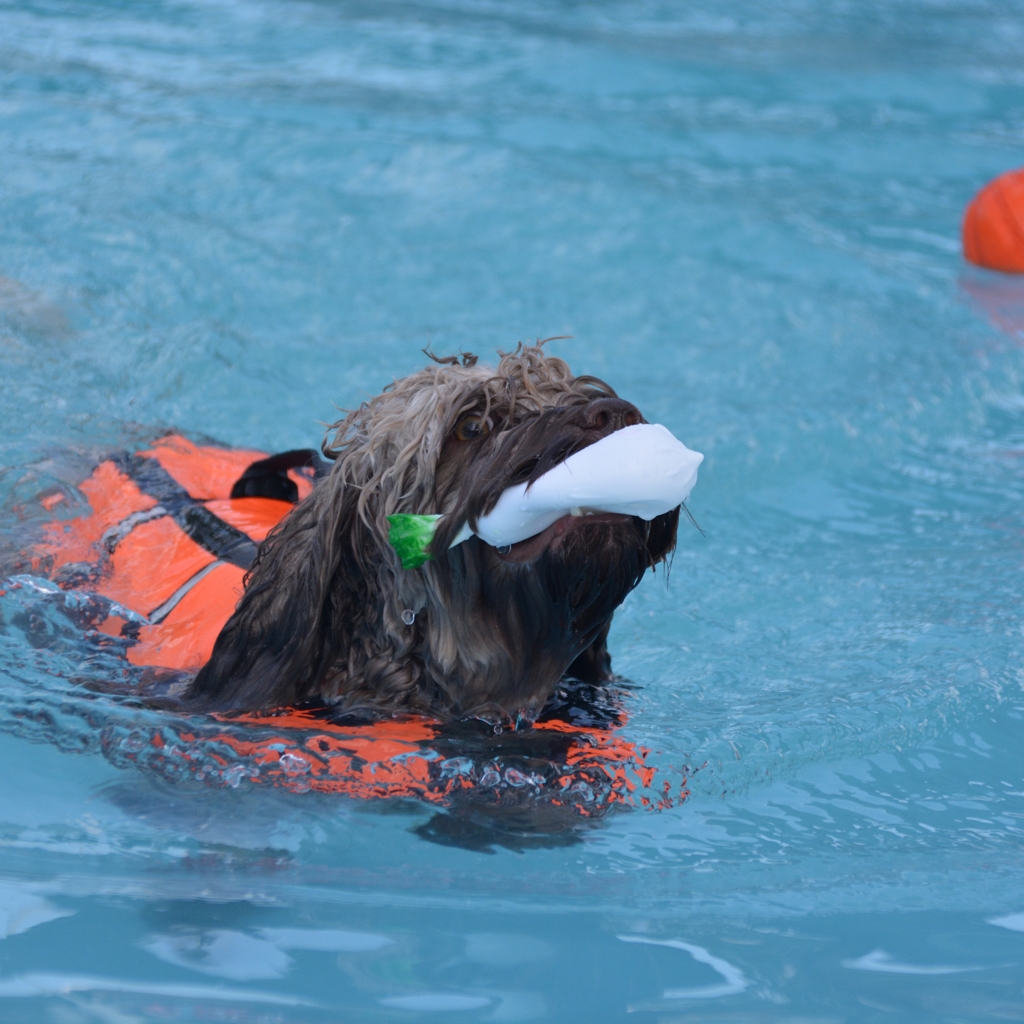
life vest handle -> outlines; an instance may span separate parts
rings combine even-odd
[[[230,494],[231,498],[259,497],[281,500],[295,504],[298,500],[298,486],[288,475],[288,470],[312,470],[314,479],[325,476],[329,470],[329,465],[314,449],[298,449],[281,453],[253,462],[233,485]]]

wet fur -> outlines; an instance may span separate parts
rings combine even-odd
[[[376,716],[409,710],[448,719],[472,715],[497,721],[536,714],[566,671],[592,683],[612,678],[605,641],[612,613],[647,570],[665,559],[674,548],[679,509],[649,523],[623,517],[579,520],[538,559],[512,562],[475,537],[447,551],[462,522],[487,514],[508,485],[537,478],[576,451],[624,425],[644,421],[637,410],[596,377],[574,377],[566,364],[535,346],[504,355],[496,370],[448,359],[397,381],[333,426],[322,450],[334,462],[329,474],[264,541],[237,610],[219,635],[211,658],[186,694],[186,705],[202,710],[263,709],[320,699],[357,714]],[[397,513],[445,514],[434,543],[435,559],[416,570],[403,571],[387,538],[387,516]],[[487,437],[462,442],[452,435],[456,426],[470,412],[490,419],[495,427]],[[406,609],[416,613],[412,626],[402,620]]]

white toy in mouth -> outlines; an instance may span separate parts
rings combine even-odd
[[[534,536],[565,516],[595,513],[614,513],[638,517],[648,521],[677,507],[688,498],[696,482],[698,469],[705,456],[687,448],[664,425],[640,424],[621,428],[574,454],[530,484],[521,484],[505,489],[491,513],[479,518],[475,532],[467,521],[451,543],[452,548],[475,534],[494,547],[506,547]]]

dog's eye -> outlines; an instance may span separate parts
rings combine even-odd
[[[460,419],[455,428],[454,433],[455,438],[460,441],[470,441],[482,438],[491,433],[492,425],[490,418],[486,418],[479,414],[467,414]]]

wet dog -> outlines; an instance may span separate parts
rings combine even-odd
[[[612,679],[606,640],[613,613],[648,570],[665,561],[675,546],[679,508],[650,521],[623,515],[566,516],[539,534],[505,549],[492,548],[477,537],[448,549],[461,526],[489,513],[506,487],[538,478],[571,455],[618,429],[645,421],[637,408],[593,376],[574,377],[566,363],[534,345],[503,356],[496,370],[479,366],[473,356],[446,359],[396,382],[331,427],[322,451],[334,464],[309,496],[266,538],[248,575],[244,595],[183,701],[194,710],[255,710],[322,700],[344,713],[373,717],[413,711],[446,720],[470,717],[496,722],[535,718],[564,675],[595,684]],[[389,542],[387,516],[399,513],[444,514],[425,565],[405,571]]]

